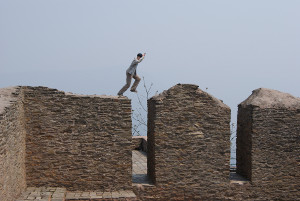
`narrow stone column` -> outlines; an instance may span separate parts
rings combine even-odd
[[[237,142],[237,173],[249,179],[252,183],[273,194],[277,192],[279,196],[293,195],[288,192],[299,191],[300,181],[300,163],[299,159],[300,153],[300,99],[289,94],[270,89],[260,88],[253,91],[251,96],[250,96],[238,106]]]
[[[148,100],[148,174],[153,183],[157,186],[172,188],[175,193],[181,191],[186,195],[199,194],[203,190],[209,191],[210,186],[229,183],[230,138],[230,108],[221,101],[199,89],[197,85],[183,84],[179,84]]]

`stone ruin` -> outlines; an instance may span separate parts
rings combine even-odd
[[[142,144],[131,136],[131,103],[129,99],[110,96],[93,96],[77,95],[43,87],[29,87],[23,86],[0,89],[0,200],[7,201],[16,200],[27,187],[62,187],[70,191],[116,191],[133,190],[136,195],[136,200],[299,200],[300,193],[300,99],[278,91],[260,88],[254,91],[251,96],[239,105],[237,131],[237,172],[230,172],[229,164],[230,156],[230,108],[221,101],[201,90],[195,85],[179,84],[148,100],[148,139],[143,137]],[[148,172],[149,184],[132,184],[132,149],[137,146],[148,152]]]

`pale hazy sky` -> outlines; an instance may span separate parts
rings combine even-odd
[[[232,108],[232,120],[236,121],[237,105],[251,94],[252,90],[261,87],[276,89],[300,97],[300,0],[251,0],[246,1],[216,0],[153,0],[149,1],[121,0],[0,0],[0,87],[19,85],[45,86],[75,93],[115,95],[125,83],[125,71],[138,52],[147,52],[146,58],[138,67],[138,74],[145,77],[146,81],[154,83],[153,89],[161,92],[178,83],[196,84],[224,102]],[[133,94],[127,91],[124,95],[134,98]],[[142,85],[137,89],[142,91]]]

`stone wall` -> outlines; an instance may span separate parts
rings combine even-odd
[[[300,120],[300,99],[292,96],[288,94],[273,90],[261,88],[253,91],[251,96],[239,105],[238,115],[237,140],[237,172],[248,178],[257,188],[263,190],[257,190],[256,193],[261,195],[268,194],[270,200],[274,199],[285,200],[295,200],[300,198]]]
[[[131,151],[132,147],[131,142],[131,101],[126,98],[122,98],[103,96],[84,96],[69,94],[53,89],[42,87],[24,87],[24,103],[27,135],[26,138],[26,164],[27,182],[29,186],[46,186],[65,187],[71,190],[103,190],[105,191],[131,188]]]
[[[229,176],[230,146],[230,109],[219,100],[199,89],[196,85],[179,84],[148,100],[148,174],[154,185],[135,185],[134,190],[140,200],[300,200],[300,99],[285,93],[267,89],[258,89],[253,91],[252,95],[239,105],[237,132],[237,172],[249,180],[242,179],[236,174]],[[131,107],[129,99],[106,96],[87,96],[71,94],[43,87],[14,87],[0,90],[0,200],[9,201],[13,200],[28,186],[42,186],[65,187],[69,190],[106,191],[126,190],[132,188],[131,150],[138,147],[144,149],[139,138],[132,144],[131,127]]]
[[[140,150],[146,152],[147,152],[147,136],[133,136],[132,139],[132,150]]]
[[[25,131],[23,123],[24,116],[23,115],[23,110],[21,102],[20,87],[14,87],[12,88],[0,89],[0,201],[10,201],[15,200],[26,187],[25,174]]]
[[[170,188],[178,194],[180,192],[188,196],[196,196],[205,191],[212,193],[217,193],[212,189],[221,184],[229,183],[230,137],[230,108],[217,99],[205,92],[199,89],[197,85],[179,84],[162,93],[148,100],[148,173],[150,178],[157,188]]]
[[[155,185],[145,185],[141,188],[135,184],[134,192],[142,199],[147,200],[251,200],[299,200],[300,194],[300,99],[285,93],[267,89],[256,89],[251,96],[239,105],[237,135],[237,170],[239,174],[233,173],[226,173],[229,168],[229,158],[226,154],[226,145],[229,141],[229,109],[206,93],[199,90],[194,85],[177,85],[162,94],[152,98],[148,102],[148,173]],[[220,147],[225,151],[225,155],[221,152]],[[194,128],[197,123],[199,130]],[[240,176],[244,175],[247,179]]]

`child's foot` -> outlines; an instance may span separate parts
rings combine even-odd
[[[129,98],[126,96],[122,95],[118,95],[118,98]]]
[[[137,93],[137,90],[132,90],[132,89],[129,91]]]

